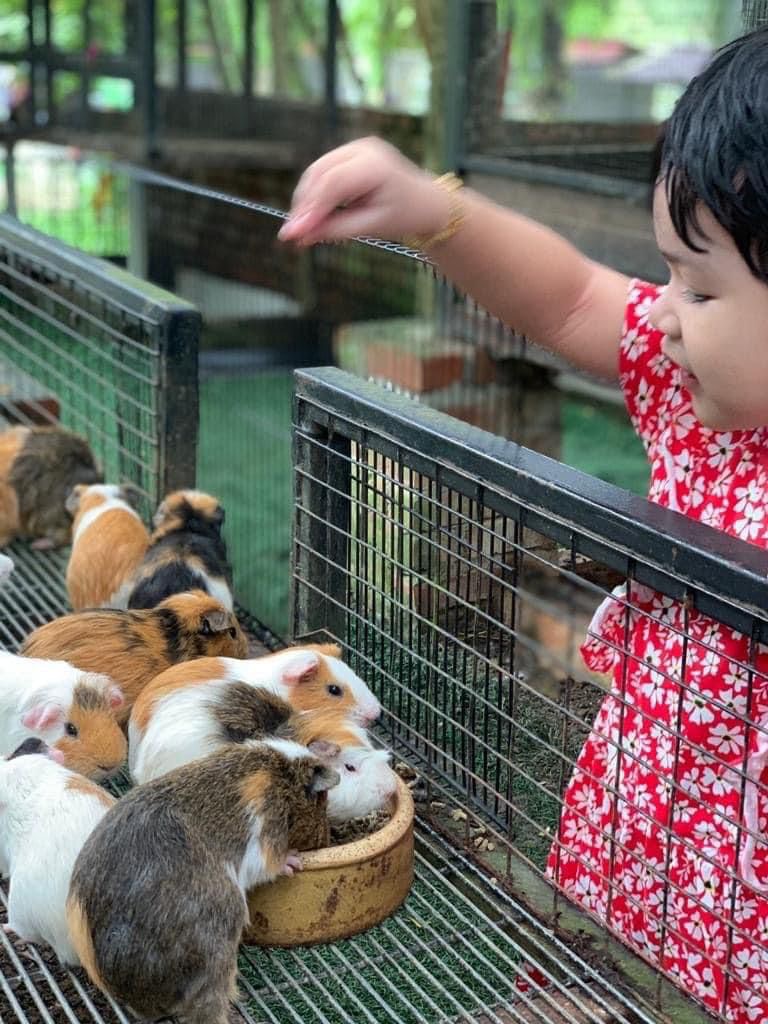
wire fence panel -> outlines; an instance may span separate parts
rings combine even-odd
[[[329,369],[297,372],[294,609],[296,636],[328,636],[339,640],[382,700],[386,740],[424,777],[423,812],[429,822],[574,943],[585,927],[564,895],[724,1020],[740,1005],[760,1006],[759,964],[767,949],[748,920],[760,891],[765,842],[762,834],[765,660],[768,631],[768,558],[764,552],[504,441]],[[715,776],[722,801],[712,809],[702,796],[706,778]],[[645,978],[660,1008],[673,1012],[668,990]],[[598,667],[582,645],[587,635],[604,660]],[[720,635],[739,642],[738,650],[720,646]]]
[[[162,494],[177,487],[194,485],[197,424],[197,339],[200,318],[191,306],[136,280],[115,267],[83,255],[22,226],[8,216],[0,218],[0,414],[3,426],[18,424],[43,426],[59,425],[87,438],[107,482],[130,482],[140,490],[145,515],[154,510]],[[20,549],[16,553],[20,568],[3,597],[1,643],[14,646],[32,627],[64,609],[60,557],[39,560]],[[27,618],[18,619],[24,592],[31,601]]]

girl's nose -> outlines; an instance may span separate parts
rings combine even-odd
[[[657,300],[650,307],[648,314],[648,320],[652,327],[669,337],[676,338],[680,336],[680,328],[679,321],[673,309],[667,296],[667,289],[664,289]]]

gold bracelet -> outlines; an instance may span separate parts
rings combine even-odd
[[[445,227],[433,235],[405,237],[402,241],[405,246],[417,250],[424,250],[450,238],[458,231],[465,218],[465,210],[460,191],[463,187],[463,181],[451,171],[433,179],[433,184],[448,193],[449,199],[449,216]]]

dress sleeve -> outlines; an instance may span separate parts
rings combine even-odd
[[[661,352],[663,334],[651,326],[648,320],[649,310],[662,291],[663,287],[634,279],[630,284],[619,353],[620,384],[628,411],[634,427],[648,451],[668,421],[670,414],[679,400],[679,385],[674,382],[674,366]]]

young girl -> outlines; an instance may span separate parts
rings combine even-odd
[[[301,245],[365,234],[418,243],[449,278],[491,312],[583,369],[620,382],[634,426],[645,443],[652,469],[649,499],[762,547],[768,547],[768,121],[768,30],[760,30],[723,48],[681,98],[667,126],[654,205],[655,236],[671,275],[666,288],[632,280],[589,260],[556,234],[445,179],[435,180],[378,139],[364,139],[336,149],[310,166],[299,182],[281,239]],[[582,650],[589,668],[612,673],[613,682],[565,794],[564,810],[546,869],[555,884],[713,1011],[731,1022],[768,1021],[768,794],[763,785],[768,759],[768,654],[749,639],[687,607],[634,584],[600,606]]]

